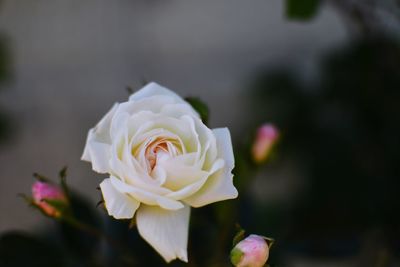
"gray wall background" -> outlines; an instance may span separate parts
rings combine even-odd
[[[16,127],[12,139],[0,146],[0,231],[15,229],[28,229],[45,225],[49,223],[15,196],[21,192],[29,193],[33,181],[32,173],[37,172],[54,177],[62,166],[69,165],[69,184],[86,195],[94,202],[98,199],[97,184],[104,178],[92,172],[89,164],[80,161],[87,132],[116,101],[123,101],[129,96],[124,87],[139,88],[142,79],[157,81],[184,96],[192,95],[199,96],[208,103],[211,110],[211,127],[228,126],[236,138],[251,109],[241,97],[249,76],[261,66],[289,65],[311,71],[320,54],[347,41],[349,38],[340,19],[331,7],[325,6],[316,19],[309,23],[288,22],[284,15],[284,2],[280,0],[215,0],[193,1],[163,0],[4,0],[0,8],[0,32],[6,36],[11,45],[13,62],[13,79],[0,94],[0,104],[14,120]]]

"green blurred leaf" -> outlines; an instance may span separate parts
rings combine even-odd
[[[21,232],[10,232],[3,234],[0,238],[0,266],[9,267],[19,267],[23,266],[36,267],[52,267],[56,266],[59,267],[66,266],[63,260],[63,256],[60,250],[52,244],[47,243],[28,234]]]
[[[300,20],[307,20],[313,18],[316,14],[320,5],[321,1],[322,0],[286,0],[286,16],[291,19]]]
[[[188,97],[184,99],[199,113],[199,114],[203,122],[203,123],[207,125],[209,118],[209,109],[208,107],[203,101],[196,97]]]

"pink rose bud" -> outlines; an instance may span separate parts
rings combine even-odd
[[[61,216],[61,211],[50,204],[46,202],[46,200],[53,201],[57,201],[61,203],[67,203],[67,199],[62,189],[55,185],[45,182],[40,181],[36,181],[32,187],[32,192],[33,200],[34,204],[42,210],[48,216],[57,218]]]
[[[261,163],[265,162],[268,157],[269,156],[272,149],[272,148],[277,141],[279,137],[279,132],[277,128],[273,125],[271,124],[265,124],[258,128],[255,140],[253,144],[252,150],[252,154],[253,160],[257,163]]]
[[[267,241],[264,237],[256,235],[251,235],[246,238],[238,243],[231,251],[231,260],[232,264],[236,267],[263,267],[267,261],[269,254],[269,247]]]

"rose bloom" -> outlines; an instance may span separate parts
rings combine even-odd
[[[234,159],[230,134],[228,128],[209,129],[201,120],[198,113],[186,102],[173,92],[155,83],[151,83],[129,97],[129,101],[115,104],[99,123],[89,131],[82,159],[91,162],[93,170],[99,173],[105,173],[109,175],[100,185],[108,214],[117,219],[132,219],[136,213],[136,220],[139,233],[152,247],[160,253],[167,262],[177,258],[187,262],[188,227],[191,207],[200,207],[215,202],[238,197],[238,192],[233,185],[231,172],[234,166]]]

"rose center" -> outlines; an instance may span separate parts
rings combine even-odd
[[[145,151],[146,166],[149,173],[151,173],[155,166],[160,162],[175,156],[182,154],[182,149],[181,151],[180,144],[175,140],[166,138],[158,137],[147,144]]]

